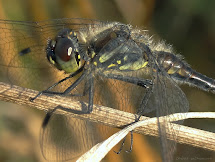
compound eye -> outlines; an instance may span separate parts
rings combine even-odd
[[[69,61],[71,56],[74,51],[74,46],[71,40],[67,38],[61,38],[59,39],[58,39],[55,49],[55,55],[59,57],[61,60],[66,62]]]
[[[48,59],[51,64],[55,64],[56,63],[56,59],[54,54],[53,51],[48,51],[47,56]]]
[[[46,55],[48,60],[49,60],[50,63],[55,64],[56,62],[56,58],[54,52],[54,50],[56,43],[54,40],[50,40],[48,43],[48,45],[46,49],[46,51],[47,55]]]

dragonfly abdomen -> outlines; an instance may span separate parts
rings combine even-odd
[[[215,80],[206,76],[191,69],[192,70],[192,74],[188,79],[189,83],[191,83],[204,90],[213,92],[214,94],[215,92]]]
[[[157,59],[159,63],[165,70],[170,76],[172,78],[178,82],[181,83],[189,84],[189,85],[197,87],[206,91],[210,91],[214,93],[215,93],[215,80],[204,75],[198,72],[197,72],[191,68],[190,67],[187,63],[180,58],[173,54],[167,52],[159,51],[161,52],[156,52],[157,55]]]

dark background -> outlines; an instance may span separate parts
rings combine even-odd
[[[186,61],[196,70],[212,78],[215,78],[215,9],[215,1],[211,0],[148,0],[105,0],[101,1],[97,0],[84,0],[82,1],[74,0],[8,0],[0,2],[0,18],[3,19],[29,21],[35,21],[59,18],[90,18],[108,21],[119,21],[127,24],[128,23],[139,28],[146,30],[158,40],[164,39],[167,43],[172,45],[177,53],[183,55]],[[1,102],[0,109],[0,161],[42,161],[39,145],[38,137],[42,118],[41,112],[31,109],[19,108],[15,105]],[[158,146],[152,142],[155,138],[150,137],[142,138],[142,136],[134,136],[134,150],[130,155],[134,161],[160,161],[160,156]],[[190,103],[190,111],[198,112],[214,111],[215,105],[215,98],[214,94],[208,93],[189,86],[181,86],[186,94]],[[191,159],[204,159],[201,161],[214,161],[215,157],[214,152],[179,144],[175,157],[175,161],[191,161]],[[196,119],[185,121],[185,125],[215,132],[214,125],[214,120]],[[125,159],[116,158],[117,161],[125,161]],[[112,162],[115,158],[109,158]]]

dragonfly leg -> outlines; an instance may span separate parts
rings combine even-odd
[[[87,76],[87,72],[84,72],[76,81],[63,92],[58,92],[50,91],[48,90],[53,88],[60,83],[72,77],[70,77],[70,76],[63,79],[49,88],[48,89],[41,92],[42,93],[38,95],[40,96],[42,94],[59,95],[63,95],[62,96],[69,94],[82,80]]]
[[[117,154],[120,154],[123,148],[125,143],[126,137],[125,137],[122,142],[119,150],[117,151],[113,151]]]
[[[93,105],[94,91],[94,79],[91,73],[90,77],[89,82],[90,87],[89,85],[89,98],[88,109],[86,113],[91,113],[93,109]]]
[[[84,86],[84,88],[83,92],[79,94],[80,93],[71,93],[71,96],[77,97],[81,97],[86,96],[89,90],[89,84],[87,81]]]
[[[139,108],[137,112],[138,116],[136,120],[137,121],[139,121],[140,118],[145,112],[146,107],[150,97],[152,93],[152,86],[149,88],[147,88],[143,98],[140,104]]]
[[[130,131],[131,136],[130,140],[131,139],[130,149],[125,151],[127,152],[125,153],[131,153],[133,148],[133,131]]]
[[[125,76],[112,74],[101,74],[102,76],[107,78],[119,80],[129,83],[137,85],[145,88],[149,88],[152,84],[152,81],[148,79],[146,79],[134,77]]]
[[[133,131],[130,131],[131,137],[131,142],[129,150],[124,151],[127,153],[131,153],[133,148]],[[118,151],[113,151],[117,154],[120,154],[123,148],[125,143],[126,137],[125,137],[122,142],[120,147]]]
[[[107,78],[119,80],[133,84],[146,88],[146,90],[147,90],[145,95],[144,96],[142,102],[141,100],[141,104],[139,110],[143,110],[141,109],[146,106],[148,100],[151,94],[152,81],[147,79],[132,77],[119,75],[111,74],[105,74],[107,75],[102,74],[102,76]],[[125,152],[129,153],[132,152],[133,146],[133,131],[129,132],[131,133],[131,140],[130,149]],[[126,137],[125,137],[122,142],[121,145],[120,149],[116,152],[117,151],[113,151],[117,154],[120,154],[124,146]],[[139,111],[139,115],[140,113],[141,115],[138,116],[138,119],[135,120],[135,122],[138,121],[142,114],[142,112],[143,111]]]
[[[94,91],[94,79],[91,75],[90,77],[89,82],[90,87],[89,85],[89,100],[87,112],[86,110],[85,112],[81,111],[69,110],[65,108],[59,106],[47,112],[47,113],[44,119],[42,124],[42,128],[45,129],[45,128],[48,124],[49,120],[50,122],[51,117],[57,109],[61,109],[65,111],[69,111],[73,113],[80,114],[87,114],[91,113],[93,109],[93,105]]]
[[[66,81],[66,80],[71,78],[75,76],[81,72],[82,70],[83,72],[83,67],[82,67],[74,73],[70,74],[69,76],[64,78],[51,86],[45,90],[40,92],[34,97],[32,98],[31,96],[30,101],[33,101],[40,96],[45,93],[46,93],[50,94],[48,93],[53,94],[50,90],[58,85],[63,82]]]

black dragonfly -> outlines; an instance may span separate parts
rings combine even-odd
[[[57,19],[38,22],[31,22],[0,20],[0,52],[1,57],[0,64],[2,68],[1,74],[7,76],[9,82],[18,85],[39,90],[41,92],[36,96],[31,96],[32,102],[42,95],[50,94],[61,95],[69,95],[77,100],[87,102],[88,106],[83,113],[91,113],[93,104],[102,105],[137,114],[137,122],[140,116],[153,112],[158,117],[180,112],[188,113],[189,105],[186,96],[177,84],[188,84],[213,93],[215,92],[215,80],[207,77],[195,71],[178,55],[174,53],[172,48],[161,41],[156,43],[150,37],[147,32],[119,22],[105,22],[96,20],[82,19]],[[49,111],[46,116],[42,128],[40,140],[42,152],[45,158],[51,160],[63,160],[72,159],[82,154],[99,141],[107,137],[110,128],[93,123],[84,120],[65,117],[58,115],[52,115],[53,111]],[[166,134],[166,127],[169,119],[166,117],[166,121],[163,125],[158,122],[162,148],[163,161],[172,161],[172,155],[175,149],[175,142],[168,140]],[[177,132],[174,132],[172,128],[168,128],[174,138],[177,138]]]

